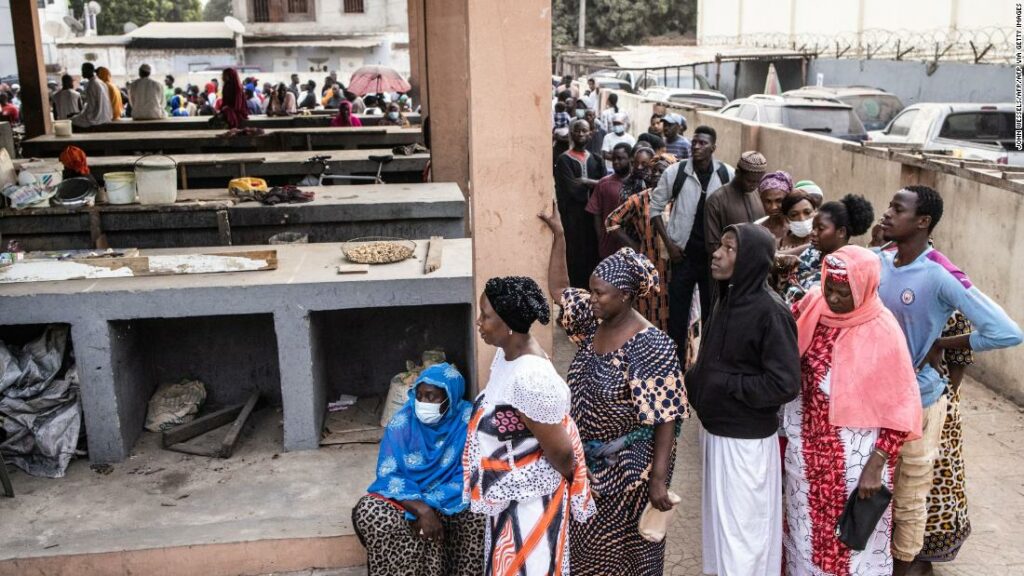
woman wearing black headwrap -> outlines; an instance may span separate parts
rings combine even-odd
[[[570,514],[577,522],[585,522],[594,512],[582,444],[575,424],[570,416],[570,391],[529,331],[534,322],[549,323],[551,307],[536,283],[526,276],[489,279],[480,298],[477,326],[484,343],[497,347],[487,386],[477,398],[467,434],[467,444],[463,454],[464,498],[469,500],[472,511],[489,517],[485,550],[485,573],[494,576],[514,575],[568,575],[569,558],[568,535]]]
[[[620,576],[655,576],[663,573],[665,544],[643,540],[637,526],[647,503],[660,510],[670,510],[674,504],[668,492],[674,461],[675,439],[689,411],[674,342],[633,308],[635,300],[659,289],[659,274],[648,258],[625,247],[601,262],[589,279],[590,291],[569,287],[565,256],[565,240],[556,204],[550,214],[540,214],[554,234],[549,269],[549,289],[561,305],[560,323],[578,349],[567,376],[572,396],[571,416],[579,425],[595,495],[597,515],[591,523],[571,525],[570,536],[573,575],[607,575],[611,565]]]

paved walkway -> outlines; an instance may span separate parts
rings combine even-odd
[[[973,532],[956,561],[945,565],[936,565],[935,574],[939,576],[1007,576],[1024,574],[1024,549],[1020,537],[1024,519],[1024,411],[968,377],[964,384],[962,412],[965,422],[964,439],[968,481],[968,493]],[[684,499],[674,518],[669,536],[664,574],[674,576],[696,576],[701,574],[700,494],[701,479],[697,440],[698,423],[690,420],[684,426],[683,437],[679,446],[672,489]],[[573,351],[568,342],[560,340],[556,345],[555,362],[563,374]],[[359,576],[367,574],[364,569],[300,572],[294,576]]]

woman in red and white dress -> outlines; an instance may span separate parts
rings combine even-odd
[[[788,441],[785,453],[785,573],[791,576],[879,576],[892,574],[893,560],[890,552],[891,507],[884,513],[864,551],[854,551],[838,540],[834,529],[848,499],[855,491],[861,499],[871,496],[884,485],[891,490],[894,464],[904,441],[920,437],[922,413],[919,392],[908,347],[896,320],[879,299],[880,260],[873,252],[856,246],[846,246],[825,257],[822,267],[822,286],[813,288],[795,307],[801,356],[801,394],[784,408],[783,423]]]

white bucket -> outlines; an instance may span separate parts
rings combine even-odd
[[[135,172],[111,172],[104,175],[105,186],[108,204],[116,205],[131,204],[137,202],[136,177]]]
[[[55,136],[60,137],[68,137],[72,136],[72,122],[69,120],[58,120],[53,123],[54,128],[54,132]]]
[[[143,157],[136,161],[134,170],[139,203],[144,205],[163,204],[172,204],[176,201],[177,193],[177,176],[176,163],[172,157],[161,155],[152,155]]]
[[[36,160],[24,164],[19,175],[19,184],[24,185],[38,184],[45,188],[54,188],[63,181],[63,166],[59,161],[47,160]]]

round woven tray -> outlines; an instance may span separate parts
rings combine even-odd
[[[413,241],[399,238],[387,237],[364,237],[352,239],[342,244],[341,250],[349,261],[362,264],[383,264],[399,262],[411,258],[414,254],[416,245]]]

